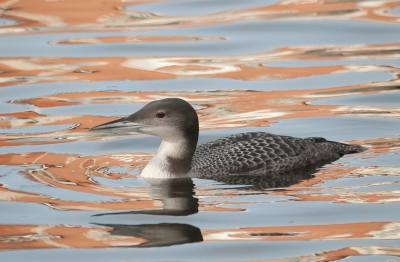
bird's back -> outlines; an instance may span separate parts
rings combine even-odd
[[[329,141],[320,137],[298,138],[261,132],[249,132],[229,136],[200,145],[195,152],[192,162],[190,173],[197,177],[213,177],[222,175],[237,174],[255,174],[271,172],[296,168],[328,160],[333,161],[346,154],[364,151],[363,147],[356,145],[351,145]]]

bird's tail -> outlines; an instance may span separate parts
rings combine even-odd
[[[359,153],[364,151],[368,149],[369,148],[358,145],[355,145],[343,143],[332,141],[330,141],[320,137],[315,137],[313,138],[315,142],[320,148],[324,148],[326,150],[336,152],[340,155],[350,154],[355,153]]]
[[[359,145],[355,145],[343,143],[337,143],[340,144],[339,149],[341,152],[341,153],[346,154],[359,153],[368,150],[368,147],[361,146]]]

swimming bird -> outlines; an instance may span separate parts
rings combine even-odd
[[[160,178],[174,178],[187,177],[210,178],[228,175],[257,175],[265,173],[304,167],[321,162],[334,161],[346,154],[362,152],[366,149],[361,146],[329,141],[321,137],[299,138],[262,132],[247,132],[228,136],[197,146],[199,131],[199,123],[197,114],[194,108],[186,101],[178,98],[168,98],[151,102],[130,116],[99,125],[89,129],[93,131],[111,133],[137,132],[162,137],[162,142],[155,155],[141,173],[141,177]]]

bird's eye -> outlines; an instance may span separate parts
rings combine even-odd
[[[156,112],[156,117],[161,118],[162,118],[166,115],[165,114],[164,112],[158,112],[157,114]]]

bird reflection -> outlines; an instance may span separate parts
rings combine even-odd
[[[95,223],[96,225],[108,227],[113,229],[108,234],[115,236],[133,237],[144,238],[146,242],[133,247],[158,247],[167,246],[190,243],[201,242],[203,241],[203,237],[199,228],[187,224],[173,223],[148,224],[134,225],[105,224],[104,224]],[[123,247],[127,247],[125,244]]]
[[[96,216],[136,214],[179,216],[186,216],[194,214],[198,212],[198,199],[194,197],[194,184],[191,178],[185,178],[181,179],[175,178],[173,179],[145,179],[151,184],[150,193],[152,197],[161,199],[163,203],[163,208],[159,210],[142,210],[126,212],[105,213],[94,215]],[[134,247],[156,247],[199,242],[203,241],[202,235],[200,229],[194,226],[186,224],[174,223],[144,224],[132,225],[94,223],[97,225],[112,228],[110,234],[115,236],[136,237],[142,238],[147,241]],[[281,190],[299,182],[313,177],[318,168],[327,162],[317,165],[309,166],[305,168],[262,174],[264,175],[244,176],[222,176],[214,179],[219,182],[230,185],[241,185],[241,189],[265,190],[276,188],[280,188]]]
[[[135,214],[158,215],[181,216],[186,216],[194,214],[198,212],[198,199],[194,197],[194,184],[191,178],[173,178],[169,179],[145,179],[150,185],[150,195],[154,198],[160,198],[163,204],[163,208],[154,210],[143,210],[123,212],[106,213],[93,215],[94,216],[117,215]]]

